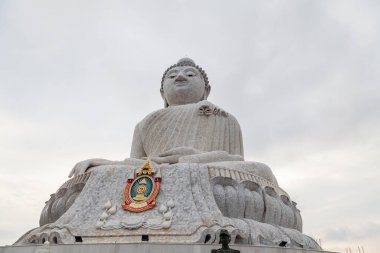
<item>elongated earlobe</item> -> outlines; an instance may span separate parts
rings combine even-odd
[[[160,90],[161,96],[164,101],[164,106],[166,109],[169,105],[164,95],[164,92],[162,88]]]
[[[209,85],[208,84],[205,88],[204,97],[203,95],[203,100],[207,100],[207,99],[209,95],[211,90],[211,86]]]

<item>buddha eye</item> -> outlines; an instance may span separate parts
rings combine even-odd
[[[176,77],[176,74],[174,73],[172,73],[168,75],[168,78],[172,79]]]
[[[188,77],[192,77],[196,75],[194,72],[190,71],[189,70],[186,74]]]

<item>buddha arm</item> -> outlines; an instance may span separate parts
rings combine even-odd
[[[73,176],[75,176],[83,174],[89,170],[90,168],[105,165],[120,165],[124,164],[124,161],[112,161],[100,158],[92,158],[94,159],[90,159],[79,162],[75,165],[69,174],[69,178]]]
[[[159,164],[166,163],[172,164],[180,162],[185,163],[207,163],[225,161],[244,161],[243,157],[239,155],[232,155],[224,151],[209,151],[207,152],[198,150],[188,147],[177,147],[162,153],[157,157],[152,157],[151,160]]]

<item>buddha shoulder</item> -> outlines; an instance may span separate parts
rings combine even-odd
[[[177,119],[185,117],[190,117],[194,118],[196,116],[204,117],[209,118],[210,116],[219,117],[225,118],[231,121],[238,122],[233,115],[227,112],[221,108],[206,100],[204,100],[197,103],[187,104],[183,105],[171,106],[153,112],[146,116],[143,120],[138,123],[138,126],[141,127],[151,126],[159,121],[165,120],[164,121],[176,118]]]

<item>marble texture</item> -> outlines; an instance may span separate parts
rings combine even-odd
[[[224,151],[229,154],[244,157],[242,136],[239,123],[232,115],[227,113],[221,114],[220,109],[207,100],[204,100],[197,103],[173,106],[156,111],[146,117],[136,126],[132,145],[131,158],[154,157],[160,156],[165,151],[180,147],[186,147],[195,149],[202,153],[213,151]],[[205,113],[206,109],[210,110],[209,114]]]
[[[112,165],[95,167],[92,171],[82,191],[72,205],[58,220],[40,227],[28,233],[17,241],[15,245],[24,245],[40,243],[44,241],[61,244],[74,243],[80,238],[82,243],[133,242],[141,242],[141,235],[148,234],[151,242],[217,243],[219,230],[226,229],[231,233],[233,243],[259,245],[277,245],[282,241],[286,241],[290,247],[320,249],[317,243],[296,229],[294,221],[295,214],[288,209],[279,196],[288,196],[284,191],[267,180],[249,172],[240,172],[230,168],[206,164],[190,163],[180,163],[172,165],[161,165],[160,169],[162,178],[161,189],[157,199],[157,207],[141,213],[132,213],[121,209],[120,205],[123,200],[123,193],[126,181],[133,169],[144,164],[143,160],[131,160],[130,165],[116,166]],[[126,221],[142,221],[162,219],[162,205],[167,205],[168,201],[173,201],[169,226],[156,229],[141,225],[132,230],[119,225]],[[102,215],[115,204],[116,208],[115,212],[107,217],[104,224],[105,229],[97,228],[97,223]],[[272,187],[270,191],[265,190],[268,186]]]

